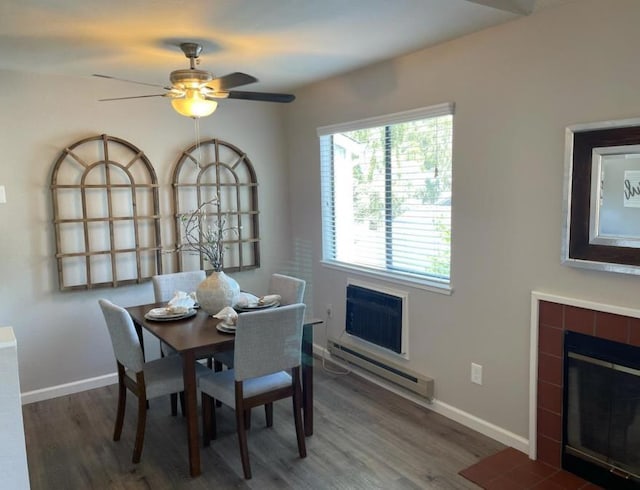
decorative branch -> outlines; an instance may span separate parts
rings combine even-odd
[[[179,215],[184,227],[184,235],[181,243],[171,252],[183,252],[202,255],[204,259],[210,263],[214,271],[222,271],[224,263],[224,255],[225,251],[224,238],[229,232],[238,233],[237,227],[228,226],[226,218],[217,212],[215,222],[210,214],[206,212],[206,207],[214,205],[218,206],[219,200],[215,198],[203,203],[194,211]]]

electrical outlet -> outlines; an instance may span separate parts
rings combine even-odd
[[[326,314],[328,318],[331,318],[332,316],[332,306],[331,304],[327,304],[326,309]]]
[[[471,382],[480,385],[482,385],[482,366],[478,364],[474,363],[471,363]]]

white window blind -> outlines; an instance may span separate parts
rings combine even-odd
[[[448,285],[450,277],[452,152],[453,103],[435,106],[348,123],[319,128],[321,163],[323,230],[323,260],[331,263],[421,279],[430,282]]]

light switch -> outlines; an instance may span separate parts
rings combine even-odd
[[[6,203],[6,196],[5,187],[4,185],[0,185],[0,204],[2,204]]]

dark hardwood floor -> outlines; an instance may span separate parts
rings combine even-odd
[[[189,478],[185,422],[182,416],[171,417],[168,397],[152,400],[148,414],[145,440],[141,463],[137,465],[130,463],[135,430],[135,397],[129,395],[122,438],[118,443],[112,440],[117,395],[115,385],[27,405],[23,409],[31,489],[232,489],[469,489],[478,487],[458,474],[459,471],[504,448],[501,444],[385,390],[353,374],[338,376],[326,373],[316,360],[315,379],[315,434],[307,439],[307,459],[301,460],[298,456],[289,400],[275,403],[273,429],[264,428],[264,410],[254,410],[249,442],[253,479],[246,482],[243,478],[232,410],[225,407],[218,410],[218,439],[201,452],[203,474],[196,478]]]

